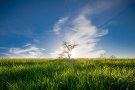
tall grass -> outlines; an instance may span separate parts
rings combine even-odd
[[[102,59],[97,59],[48,59],[0,59],[0,90],[135,90],[135,59]]]

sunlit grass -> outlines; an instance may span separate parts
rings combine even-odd
[[[101,58],[93,59],[65,59],[23,59],[6,59],[2,58],[4,59],[0,59],[0,90],[135,90],[135,59],[99,59]]]

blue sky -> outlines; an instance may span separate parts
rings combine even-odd
[[[77,48],[72,52],[72,57],[98,57],[103,54],[107,57],[114,55],[117,57],[131,57],[129,58],[135,57],[135,4],[135,0],[56,0],[58,1],[50,0],[0,0],[0,56],[3,57],[56,57],[62,50],[61,45],[63,41],[67,41],[74,42],[79,44]]]

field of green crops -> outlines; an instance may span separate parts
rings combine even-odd
[[[98,58],[96,59],[46,59],[0,59],[0,90],[135,90],[135,59],[102,59]]]

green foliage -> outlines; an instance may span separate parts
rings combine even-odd
[[[118,58],[112,59],[106,59],[102,58],[92,59],[69,59],[71,60],[65,59],[8,59],[4,58],[6,59],[0,59],[0,90],[135,90],[135,59],[116,59]]]

